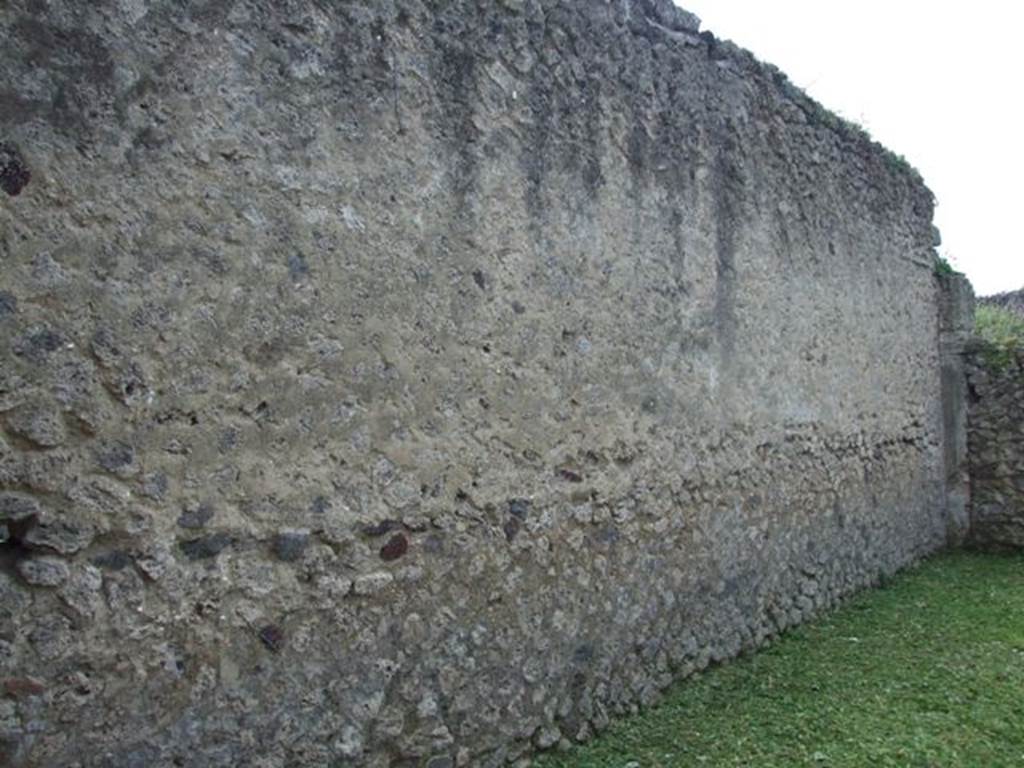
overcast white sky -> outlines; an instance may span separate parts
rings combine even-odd
[[[937,198],[936,222],[944,239],[939,251],[970,278],[979,296],[1024,287],[1024,251],[1018,241],[1017,225],[1024,225],[1024,126],[1021,122],[1024,93],[1024,3],[1008,0],[977,0],[969,4],[918,0],[862,0],[856,3],[833,0],[677,0],[678,4],[701,17],[704,28],[733,41],[786,72],[789,78],[828,108],[866,127],[874,138],[905,157],[920,171]]]

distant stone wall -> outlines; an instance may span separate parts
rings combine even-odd
[[[1024,288],[1018,290],[987,296],[980,299],[980,303],[1006,308],[1024,315]]]
[[[982,353],[977,349],[971,357],[968,373],[970,393],[969,424],[969,455],[971,486],[971,545],[989,549],[1024,548],[1024,352],[1016,354],[1008,366],[996,369],[986,363]]]
[[[666,1],[394,0],[337,3],[7,0],[0,10],[0,763],[18,766],[499,766],[565,740],[585,739],[680,677],[749,648],[954,539],[960,522],[947,490],[957,453],[945,430],[930,192],[903,164],[737,48],[716,40]]]

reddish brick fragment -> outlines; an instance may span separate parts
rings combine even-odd
[[[409,546],[408,538],[403,534],[399,533],[391,537],[385,545],[380,549],[380,556],[383,561],[393,561],[398,559],[407,553]]]
[[[17,699],[40,695],[45,692],[45,685],[40,681],[35,678],[29,677],[13,677],[4,679],[4,690],[7,695]]]

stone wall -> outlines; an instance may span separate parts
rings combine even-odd
[[[971,495],[971,521],[970,544],[985,549],[1024,548],[1024,352],[1018,352],[1006,367],[995,367],[987,363],[982,349],[976,347],[969,358],[968,383],[970,396],[969,417],[969,452]]]
[[[0,7],[0,504],[0,744],[7,764],[25,766],[498,766],[564,740],[583,739],[686,674],[732,656],[943,545],[959,523],[947,503],[948,452],[941,400],[938,287],[933,274],[932,196],[907,167],[740,50],[698,30],[696,20],[663,1],[385,0],[339,3],[10,0]]]
[[[939,334],[943,419],[944,452],[947,496],[946,503],[949,524],[947,533],[949,545],[961,545],[968,539],[970,530],[970,461],[968,455],[968,386],[969,350],[974,340],[974,322],[975,300],[972,286],[964,275],[957,273],[936,275],[940,288],[939,313]]]
[[[1001,307],[1024,314],[1024,287],[1015,291],[1006,292],[984,297],[980,299],[980,303]]]

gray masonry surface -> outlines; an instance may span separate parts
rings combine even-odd
[[[1012,356],[1005,366],[993,367],[979,348],[969,356],[968,374],[970,407],[969,450],[971,493],[971,515],[970,544],[985,549],[1024,549],[1024,350]]]
[[[652,701],[669,682],[758,644],[962,534],[964,497],[946,481],[960,476],[953,415],[944,410],[939,285],[933,274],[932,198],[915,173],[739,49],[698,31],[697,19],[660,0],[381,0],[339,3],[10,0],[0,7],[0,758],[12,766],[499,766],[604,729],[611,717]]]
[[[952,546],[966,543],[970,533],[970,469],[968,431],[969,410],[968,397],[968,370],[971,365],[971,346],[975,343],[974,328],[975,298],[971,284],[963,274],[954,273],[937,275],[940,286],[939,313],[939,334],[943,419],[944,450],[947,496],[948,544]]]

